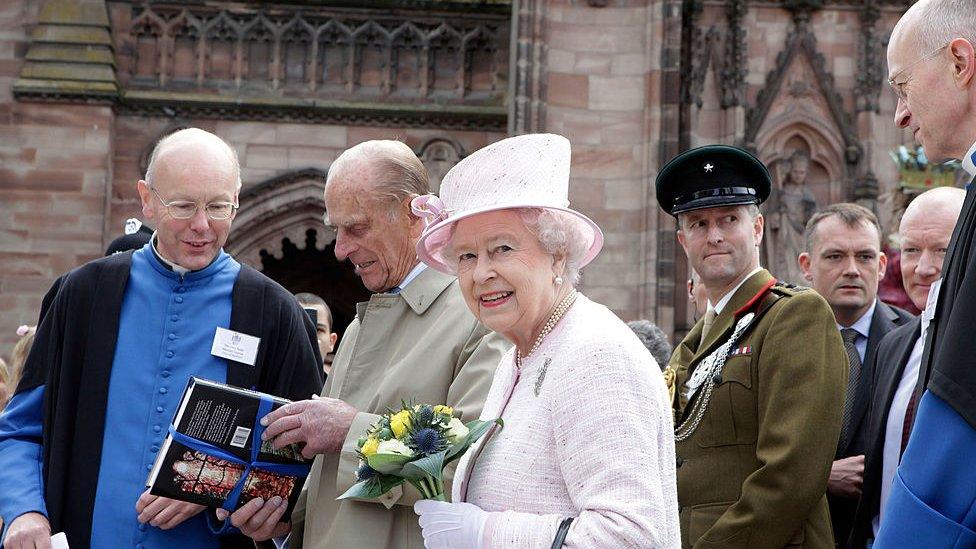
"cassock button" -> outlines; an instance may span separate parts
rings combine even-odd
[[[168,371],[163,371],[160,375],[164,378],[166,378],[170,377],[170,372]]]
[[[159,451],[159,447],[157,446],[152,446],[151,448],[151,452],[153,453],[157,453]]]
[[[158,413],[162,413],[164,411],[163,407],[157,405],[156,410]]]
[[[183,297],[179,296],[178,295],[175,299],[175,302],[178,303],[183,303]]]
[[[171,351],[167,351],[166,356],[167,358],[171,358],[175,355],[174,351],[170,350]]]
[[[183,293],[185,292],[185,288],[181,286],[176,289],[177,293]]]
[[[177,322],[179,319],[180,318],[176,315],[172,315],[171,318],[171,319],[173,322]]]
[[[160,425],[156,425],[153,427],[153,431],[157,433],[161,431],[161,427]]]
[[[682,466],[684,459],[679,456],[677,456],[676,459],[676,467],[679,468]]]
[[[717,385],[721,384],[723,380],[721,374],[717,372],[713,375],[712,381]]]
[[[152,467],[151,463],[150,465],[149,463],[146,467],[147,472],[148,471],[151,471]]]
[[[174,340],[176,339],[176,335],[174,333],[170,333],[168,336],[169,341],[170,340]]]
[[[159,393],[162,394],[166,394],[168,391],[168,389],[164,387],[162,387],[159,389]]]

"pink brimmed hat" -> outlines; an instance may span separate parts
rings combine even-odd
[[[425,263],[441,272],[454,273],[442,253],[452,236],[451,225],[462,219],[482,213],[506,209],[527,208],[540,208],[566,213],[568,218],[576,222],[587,241],[587,250],[579,266],[585,266],[598,254],[603,244],[603,233],[591,219],[569,207],[568,193],[571,149],[568,139],[554,134],[529,134],[505,139],[478,150],[461,161],[446,174],[441,184],[440,196],[426,195],[415,198],[412,203],[413,212],[425,219],[426,227],[417,245],[418,256]]]

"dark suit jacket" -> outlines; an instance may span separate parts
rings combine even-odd
[[[863,359],[858,392],[854,402],[852,434],[847,443],[838,445],[835,459],[843,458],[865,454],[869,439],[866,419],[875,385],[876,373],[875,359],[881,340],[890,332],[914,319],[913,315],[899,308],[888,305],[878,300],[872,317],[865,354]],[[828,494],[828,501],[830,508],[833,531],[837,545],[843,545],[850,535],[857,506],[857,500],[837,497]]]
[[[850,547],[863,548],[867,540],[873,537],[871,521],[879,511],[883,454],[888,414],[895,393],[920,332],[921,320],[917,318],[889,332],[880,344],[874,357],[874,392],[866,423],[867,447],[862,495],[858,507],[851,537]]]

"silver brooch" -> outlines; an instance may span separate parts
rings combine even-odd
[[[542,384],[544,380],[547,370],[550,364],[552,359],[549,357],[547,357],[544,362],[544,363],[539,372],[534,388],[534,393],[537,398],[540,393]]]

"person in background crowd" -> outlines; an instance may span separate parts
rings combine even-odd
[[[917,407],[911,407],[906,423],[915,425],[894,479],[874,548],[881,549],[895,547],[960,547],[976,545],[976,501],[971,490],[976,484],[976,470],[970,457],[976,455],[976,371],[970,358],[976,355],[976,234],[976,195],[971,182],[948,251],[934,313],[927,331],[916,392]],[[976,4],[971,0],[922,0],[914,4],[897,23],[891,35],[887,51],[889,81],[898,99],[894,120],[900,128],[910,129],[931,163],[958,158],[969,175],[976,177]]]
[[[619,547],[677,548],[679,543],[673,441],[665,385],[646,350],[625,324],[606,308],[576,291],[580,270],[596,256],[603,244],[602,232],[590,219],[568,208],[570,141],[553,134],[530,134],[498,141],[461,160],[442,180],[440,198],[430,195],[414,200],[415,208],[431,220],[418,245],[418,254],[427,265],[442,272],[457,273],[465,301],[476,317],[516,345],[499,363],[480,419],[503,418],[506,426],[483,437],[461,458],[450,504],[426,499],[415,504],[427,549],[467,549],[529,547]]]
[[[815,213],[807,223],[804,239],[804,251],[797,257],[804,277],[829,304],[847,351],[847,359],[835,366],[849,368],[847,391],[843,407],[844,421],[827,488],[835,545],[843,546],[850,534],[862,485],[867,437],[866,418],[876,377],[873,360],[881,339],[890,331],[915,318],[907,312],[879,301],[876,296],[880,280],[884,275],[888,258],[881,252],[882,232],[876,217],[870,210],[854,203],[838,203],[826,207]]]
[[[759,250],[764,232],[764,220],[757,206],[768,197],[772,183],[766,167],[747,151],[721,144],[692,149],[674,158],[660,171],[655,186],[660,207],[678,219],[678,240],[707,289],[709,310],[676,348],[665,374],[674,398],[678,493],[683,547],[764,548],[800,547],[833,548],[826,494],[826,485],[841,426],[847,376],[844,347],[828,304],[815,292],[777,283],[770,273],[759,266]]]
[[[290,293],[252,268],[241,265],[222,250],[239,204],[240,170],[234,151],[217,136],[199,129],[183,129],[162,139],[153,151],[145,178],[137,183],[144,216],[158,225],[151,242],[137,251],[114,254],[86,264],[65,275],[42,318],[25,365],[23,380],[0,419],[0,513],[7,525],[3,542],[6,549],[46,547],[53,532],[64,531],[73,549],[135,547],[187,549],[248,546],[247,538],[214,535],[201,506],[151,495],[145,488],[146,475],[156,458],[189,376],[197,376],[295,399],[304,397],[322,384],[314,327]],[[212,350],[219,328],[229,329],[229,336],[258,338],[257,349],[238,362]]]
[[[663,370],[670,359],[672,348],[665,333],[660,328],[650,321],[642,319],[633,321],[627,322],[627,326],[637,335],[641,342],[654,358],[659,367]]]
[[[11,380],[7,363],[0,356],[0,411],[1,413],[16,385]]]
[[[331,373],[332,365],[332,354],[337,338],[337,334],[332,331],[333,319],[331,310],[326,302],[320,297],[311,293],[304,292],[294,295],[302,307],[316,310],[316,324],[318,345],[320,353],[323,359],[323,371],[326,376]]]
[[[367,303],[357,305],[357,315],[344,334],[322,397],[289,404],[268,415],[266,435],[277,446],[304,441],[306,456],[316,455],[312,471],[289,523],[279,523],[285,510],[253,500],[232,514],[229,520],[257,541],[287,535],[290,549],[305,548],[410,549],[422,547],[423,539],[411,507],[421,496],[411,485],[394,489],[378,501],[335,500],[357,481],[357,439],[389,409],[399,406],[402,400],[451,406],[469,419],[479,416],[494,370],[509,344],[479,323],[464,304],[457,278],[429,268],[418,260],[416,246],[425,222],[411,210],[411,200],[430,191],[427,170],[409,147],[398,141],[366,141],[347,150],[331,165],[325,191],[327,221],[336,231],[335,251],[338,261],[350,260],[366,288],[374,292]],[[449,470],[444,479],[448,490],[452,476]]]
[[[931,319],[934,303],[937,293],[929,291],[940,278],[947,248],[965,196],[965,190],[945,187],[930,190],[920,195],[909,204],[901,220],[899,231],[902,240],[901,253],[901,277],[906,292],[924,315],[889,332],[879,345],[871,367],[874,377],[874,391],[869,415],[866,421],[867,440],[863,488],[850,546],[863,549],[877,534],[895,471],[911,430],[905,419],[916,386],[925,338],[924,333]]]
[[[692,268],[690,271],[690,276],[687,282],[687,289],[689,301],[694,307],[694,321],[698,321],[707,311],[708,299],[706,289],[699,274]]]
[[[26,360],[34,340],[37,326],[20,325],[16,333],[20,338],[14,346],[11,355],[11,360],[9,364],[5,364],[3,369],[6,374],[6,388],[0,396],[0,411],[2,411],[10,397],[13,395],[22,376]]]

